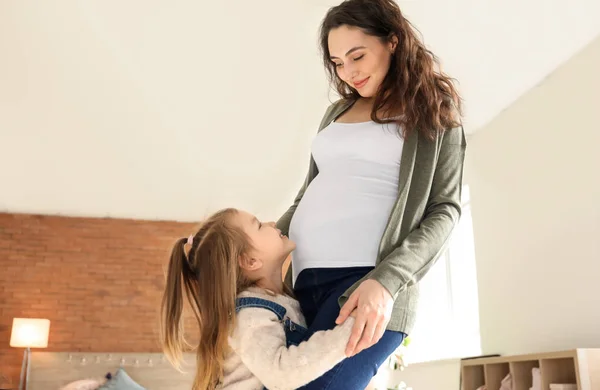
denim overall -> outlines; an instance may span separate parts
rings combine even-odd
[[[245,297],[236,299],[236,313],[242,309],[251,307],[254,308],[263,308],[269,310],[275,314],[283,325],[286,337],[286,341],[287,347],[296,346],[302,342],[308,334],[308,330],[304,326],[297,324],[287,317],[285,315],[287,311],[286,308],[274,302],[265,299],[250,297]]]
[[[303,326],[297,324],[287,317],[285,315],[287,311],[286,308],[274,302],[265,299],[250,297],[245,297],[236,299],[236,314],[243,308],[263,308],[269,310],[275,314],[283,325],[286,337],[286,347],[296,346],[302,342],[308,334],[308,330]],[[263,389],[268,390],[265,386]]]

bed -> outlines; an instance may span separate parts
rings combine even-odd
[[[181,373],[174,369],[161,353],[112,353],[48,352],[32,352],[29,390],[57,390],[69,383],[84,379],[104,377],[108,372],[114,374],[121,366],[133,380],[149,390],[191,390],[195,369],[195,354],[185,354],[185,373]]]

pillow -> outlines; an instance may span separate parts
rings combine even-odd
[[[61,390],[96,390],[107,381],[104,379],[87,379],[83,380],[72,382],[61,388]]]
[[[124,369],[119,368],[115,375],[105,384],[96,390],[147,390],[141,386],[128,376]]]

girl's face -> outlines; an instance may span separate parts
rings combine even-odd
[[[389,71],[392,56],[398,39],[393,39],[385,44],[380,38],[366,34],[359,28],[344,25],[329,31],[328,45],[331,61],[335,64],[338,77],[365,98],[369,98],[375,96],[381,84]]]
[[[296,247],[295,243],[282,234],[280,230],[276,228],[275,223],[271,222],[267,223],[262,223],[253,215],[244,211],[239,211],[235,221],[243,230],[247,234],[251,241],[252,248],[242,263],[242,268],[257,274],[257,276],[263,277],[267,277],[281,271],[282,266],[284,262],[289,255]]]

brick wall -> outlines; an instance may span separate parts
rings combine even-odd
[[[49,318],[51,322],[48,351],[123,352],[160,352],[157,336],[159,304],[164,281],[164,272],[172,244],[179,237],[186,236],[193,231],[195,225],[172,222],[157,222],[111,219],[76,218],[0,213],[0,374],[9,375],[17,384],[23,350],[9,348],[12,317],[30,317]]]

